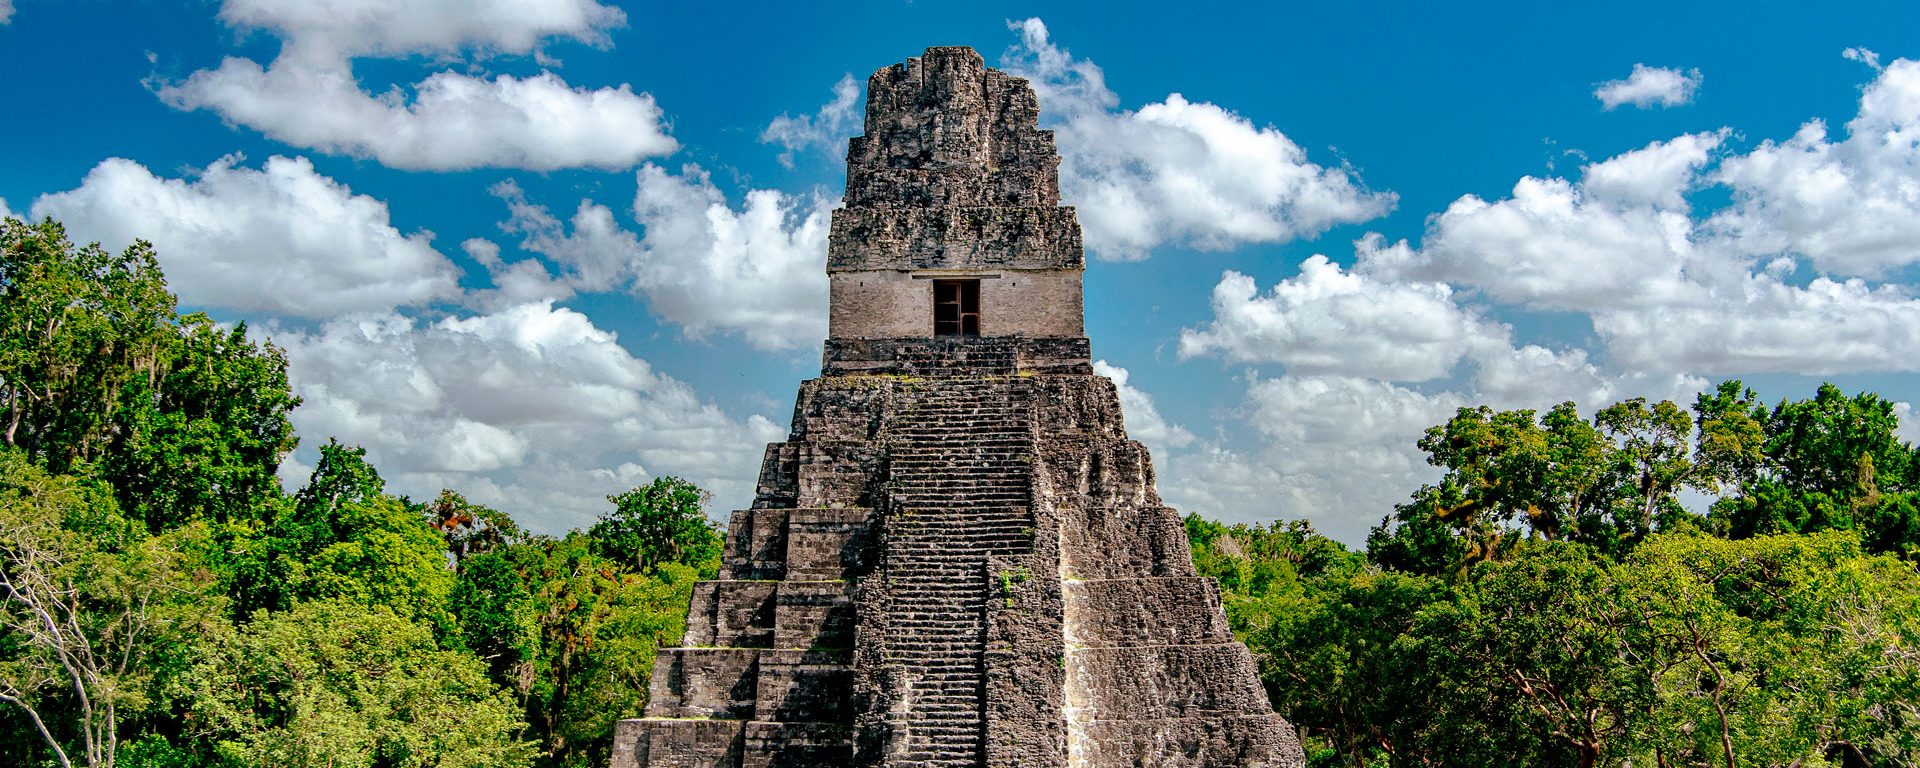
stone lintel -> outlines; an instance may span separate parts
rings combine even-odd
[[[824,354],[824,368],[828,376],[864,375],[945,376],[1039,374],[1091,374],[1090,344],[1085,337],[1015,337],[946,338],[828,339]]]

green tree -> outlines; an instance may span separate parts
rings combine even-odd
[[[506,768],[531,764],[533,746],[514,737],[523,728],[510,695],[490,682],[480,661],[469,654],[440,649],[432,629],[379,606],[320,599],[266,616],[219,640],[195,670],[192,715],[205,731],[215,757],[227,764],[246,766],[332,766],[336,768]]]
[[[58,765],[114,766],[122,724],[155,707],[156,676],[166,669],[165,659],[182,645],[219,624],[220,604],[199,564],[208,540],[202,527],[190,526],[156,537],[120,516],[109,491],[73,477],[51,475],[31,464],[24,452],[0,449],[0,702],[19,709]]]
[[[1898,419],[1892,403],[1868,392],[1849,397],[1831,384],[1822,385],[1811,400],[1783,400],[1769,412],[1758,405],[1751,391],[1732,380],[1696,400],[1695,410],[1700,420],[1702,462],[1712,465],[1718,478],[1736,491],[1715,504],[1712,515],[1721,530],[1736,537],[1788,532],[1806,533],[1827,530],[1859,530],[1867,546],[1875,551],[1920,553],[1920,464],[1915,448],[1897,439]]]
[[[461,564],[448,606],[459,622],[464,646],[486,661],[493,679],[525,696],[532,689],[534,672],[532,661],[539,654],[541,635],[539,607],[523,579],[504,552],[490,551],[468,556]]]
[[[390,608],[399,615],[450,631],[447,603],[454,581],[442,539],[415,508],[384,492],[384,483],[365,457],[365,451],[331,441],[320,449],[320,457],[307,485],[296,494],[292,504],[256,533],[236,532],[235,589],[242,617],[258,609],[285,610],[304,600],[341,599]]]
[[[185,317],[168,345],[166,366],[156,378],[135,378],[125,389],[115,422],[118,426],[115,442],[99,461],[101,476],[112,478],[123,508],[157,531],[200,518],[218,522],[259,520],[270,514],[281,493],[277,473],[281,460],[296,444],[288,414],[300,401],[291,394],[284,355],[278,348],[249,341],[245,324],[223,329],[201,314]]]
[[[706,561],[691,565],[664,560],[647,574],[596,553],[599,544],[577,531],[561,539],[532,543],[508,555],[519,561],[538,610],[539,641],[526,701],[528,719],[547,754],[543,765],[585,768],[607,764],[614,724],[623,717],[639,717],[644,708],[657,648],[677,643],[684,632],[686,612],[695,582],[718,568],[717,550]]]
[[[57,474],[101,455],[114,437],[113,421],[126,386],[139,379],[152,387],[166,368],[165,354],[172,332],[174,299],[167,291],[150,244],[139,241],[119,255],[110,254],[96,244],[76,248],[59,223],[49,220],[36,225],[9,218],[0,220],[0,409],[0,443],[22,450]]]
[[[53,220],[32,225],[11,218],[0,223],[0,410],[5,444],[22,450],[55,473],[70,472],[83,463],[97,467],[91,474],[112,484],[123,511],[157,531],[206,517],[217,522],[259,518],[280,496],[276,474],[281,459],[295,444],[287,414],[299,402],[290,392],[284,355],[274,346],[249,342],[244,325],[224,329],[201,314],[178,318],[151,248],[141,241],[115,257],[94,244],[77,248]]]
[[[643,571],[650,571],[665,561],[695,564],[710,560],[720,551],[721,539],[703,511],[708,494],[692,483],[675,477],[660,477],[645,485],[608,498],[616,508],[601,517],[588,532],[597,553]]]
[[[437,498],[425,506],[424,515],[429,525],[441,532],[449,553],[457,563],[462,563],[468,556],[488,553],[511,544],[525,540],[526,534],[509,515],[485,506],[471,503],[458,492],[443,489]]]

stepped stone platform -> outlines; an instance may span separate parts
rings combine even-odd
[[[732,515],[720,579],[697,586],[682,647],[659,651],[646,716],[618,723],[612,768],[787,768],[838,766],[936,768],[1292,767],[1304,763],[1293,729],[1270,709],[1249,651],[1229,633],[1215,582],[1196,576],[1180,516],[1157,497],[1148,451],[1126,435],[1114,383],[1093,373],[1081,319],[1082,248],[1073,209],[1060,206],[1052,135],[1036,128],[1037,101],[1024,81],[987,68],[971,48],[935,48],[870,78],[866,134],[850,143],[847,207],[836,212],[828,259],[833,305],[822,376],[801,385],[789,439],[767,447],[753,507]]]

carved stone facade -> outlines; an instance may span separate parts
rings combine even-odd
[[[1228,632],[1216,583],[1196,575],[1179,515],[1158,500],[1148,451],[1125,435],[1114,384],[1093,373],[1080,315],[1083,254],[1075,212],[1058,204],[1057,159],[1050,133],[1036,129],[1037,102],[1026,82],[988,68],[971,48],[936,48],[870,77],[866,134],[850,143],[847,207],[835,213],[829,256],[833,307],[822,377],[802,384],[789,440],[768,446],[754,506],[732,516],[721,580],[698,585],[683,647],[660,650],[646,716],[618,724],[613,768],[746,768],[852,766],[944,768],[1292,767],[1304,763],[1293,730],[1270,709],[1249,651]],[[936,335],[934,281],[978,282],[978,334]]]

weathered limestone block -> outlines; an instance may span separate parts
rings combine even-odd
[[[1143,768],[1178,765],[1184,768],[1276,768],[1301,766],[1305,763],[1292,728],[1275,714],[1133,721],[1092,721],[1080,726],[1074,739],[1070,764],[1074,768]]]
[[[864,569],[872,544],[869,531],[871,510],[864,508],[840,508],[836,509],[793,509],[786,515],[785,578],[803,580],[838,580]]]
[[[855,619],[852,583],[843,581],[787,581],[779,583],[772,646],[784,649],[847,649],[853,647]]]
[[[989,588],[984,717],[987,726],[985,764],[990,768],[1039,768],[1064,765],[1068,723],[1059,715],[1066,685],[1066,648],[1062,625],[1062,583],[1049,568],[1054,561],[1051,551],[1037,551],[1031,558],[991,558],[988,574]]]
[[[733,768],[741,762],[743,722],[735,720],[622,720],[616,726],[611,768]]]
[[[871,441],[877,438],[882,417],[888,406],[889,388],[837,377],[812,380],[803,383],[796,401],[794,420],[794,439],[806,441]]]
[[[787,559],[786,519],[791,510],[787,509],[755,508],[736,512],[731,516],[722,554],[723,578],[741,580],[779,579],[784,577]]]
[[[880,459],[875,446],[866,441],[811,441],[800,445],[796,478],[798,491],[794,504],[800,507],[873,507],[872,469]]]
[[[823,768],[849,765],[853,754],[851,727],[844,723],[798,722],[789,723],[756,721],[745,724],[741,768]]]
[[[791,442],[770,444],[766,449],[757,482],[754,508],[774,508],[791,507],[797,502],[797,477],[799,450],[798,444]]]
[[[769,648],[775,643],[776,582],[740,581],[700,581],[695,586],[683,645],[691,647]]]
[[[758,719],[797,722],[846,722],[852,718],[851,691],[852,676],[849,651],[822,649],[776,649],[759,652],[755,714]]]
[[[1139,720],[1204,716],[1212,713],[1242,714],[1271,714],[1271,707],[1259,682],[1258,669],[1245,645],[1229,642],[1210,645],[1180,645],[1086,648],[1069,651],[1067,658],[1067,696],[1072,703],[1069,719],[1108,720]]]
[[[1083,648],[1153,645],[1232,643],[1233,637],[1223,612],[1218,585],[1213,579],[1197,577],[1168,577],[1088,580],[1071,580],[1064,583],[1067,644]]]
[[[965,339],[939,338],[829,339],[825,347],[823,368],[833,375],[897,376],[1007,375],[1070,374],[1091,375],[1091,352],[1086,338],[1013,337]]]
[[[648,717],[685,718],[751,719],[754,714],[759,650],[727,648],[670,648],[657,651],[650,697],[646,712]]]
[[[991,207],[973,208],[935,207],[931,208],[843,208],[833,213],[830,238],[837,247],[830,249],[829,272],[853,270],[936,269],[1004,269],[1027,270],[1071,269],[1084,267],[1084,254],[1076,213],[1071,207]]]

